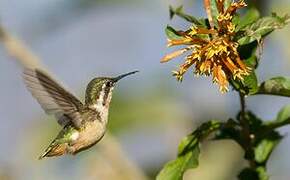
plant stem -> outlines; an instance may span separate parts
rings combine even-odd
[[[245,99],[245,95],[243,93],[239,93],[240,99],[241,109],[240,120],[241,126],[242,124],[245,128],[245,130],[249,131],[249,126],[247,121],[246,120],[246,116],[245,118],[246,114],[245,110],[246,108]]]
[[[239,120],[242,130],[242,136],[244,140],[243,147],[246,153],[247,152],[251,152],[252,150],[252,141],[250,129],[249,123],[246,117],[246,110],[245,95],[243,93],[239,92],[241,108],[240,116]],[[255,168],[256,166],[255,160],[253,159],[248,159],[249,163],[251,168]]]

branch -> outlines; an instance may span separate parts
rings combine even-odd
[[[9,33],[0,25],[0,40],[3,44],[5,49],[9,55],[19,62],[22,66],[27,67],[41,67],[43,66],[40,62],[39,58],[35,55],[29,50],[25,46],[23,43]]]

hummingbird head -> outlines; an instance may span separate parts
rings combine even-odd
[[[126,73],[118,76],[116,77],[98,77],[91,80],[87,87],[86,92],[85,103],[90,106],[92,106],[97,109],[100,108],[104,107],[108,107],[111,100],[112,94],[112,92],[117,82],[123,78],[127,76],[135,73],[139,71],[134,71],[132,72]]]

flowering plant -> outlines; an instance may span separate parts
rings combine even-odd
[[[167,62],[181,55],[186,54],[184,62],[179,67],[173,74],[181,82],[185,73],[192,67],[195,75],[212,76],[212,81],[218,85],[220,92],[224,93],[229,91],[231,86],[233,90],[238,92],[241,104],[241,109],[236,118],[230,118],[227,122],[214,121],[210,121],[203,124],[189,135],[183,139],[179,146],[177,159],[173,160],[166,164],[157,177],[158,180],[169,180],[182,179],[184,173],[187,169],[198,167],[198,162],[200,150],[199,147],[202,141],[210,134],[214,134],[214,139],[231,139],[237,142],[245,151],[245,159],[249,162],[249,166],[240,172],[238,178],[242,180],[257,179],[265,180],[269,178],[266,172],[266,165],[271,153],[283,137],[277,130],[279,127],[290,124],[290,106],[283,107],[274,121],[265,123],[253,113],[246,109],[245,97],[258,94],[283,96],[290,97],[290,79],[285,77],[275,77],[264,82],[259,83],[256,73],[260,60],[260,51],[258,51],[262,45],[263,39],[276,29],[283,28],[289,21],[288,15],[280,16],[274,13],[270,16],[260,17],[259,11],[254,8],[245,8],[248,5],[242,0],[237,1],[227,0],[204,0],[205,9],[208,17],[204,19],[199,19],[189,15],[184,12],[181,6],[177,8],[170,7],[170,17],[178,16],[190,22],[191,23],[186,30],[176,30],[170,26],[166,26],[166,32],[168,39],[167,47],[178,46],[185,46],[180,49],[164,56],[161,60],[162,63]],[[246,11],[243,16],[237,13],[243,7]]]

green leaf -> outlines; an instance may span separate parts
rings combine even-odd
[[[231,85],[238,91],[246,95],[250,95],[255,94],[258,90],[258,80],[256,75],[255,70],[258,66],[258,60],[256,55],[257,44],[256,42],[252,42],[252,43],[241,45],[238,47],[238,51],[241,59],[244,59],[244,61],[243,61],[245,64],[246,65],[252,69],[250,74],[248,76],[244,76],[244,80],[243,82],[239,80],[234,80],[232,77],[230,80]]]
[[[263,142],[265,147],[270,147],[276,145],[276,143],[282,139],[282,136],[275,131],[276,129],[290,124],[290,105],[286,105],[288,106],[283,107],[279,112],[276,119],[274,121],[270,121],[264,122],[263,123],[260,129],[258,129],[255,131],[257,143],[255,144],[259,143],[264,140],[267,140],[267,143],[265,142]],[[268,142],[269,140],[272,142]]]
[[[282,126],[289,125],[290,123],[290,105],[286,105],[288,106],[283,107],[279,112],[277,116],[276,120],[272,121],[267,121],[269,122],[264,123],[264,127],[263,129],[267,131],[271,131],[276,129],[277,128],[284,127]]]
[[[178,149],[178,155],[177,159],[171,161],[166,164],[160,172],[157,177],[157,180],[182,180],[183,175],[186,170],[190,168],[194,168],[198,167],[198,160],[200,151],[199,146],[200,141],[209,135],[210,133],[219,129],[221,125],[221,123],[217,121],[210,121],[203,124],[198,128],[191,134],[184,138],[181,142]]]
[[[282,122],[289,121],[290,115],[290,105],[286,105],[288,106],[283,107],[279,112],[277,116],[276,122]]]
[[[213,19],[217,19],[216,18],[219,14],[218,8],[217,7],[216,0],[210,0],[210,2],[211,8],[210,6],[211,10],[211,11]]]
[[[233,78],[230,81],[232,86],[238,91],[246,95],[251,95],[255,94],[258,90],[258,80],[254,69],[257,64],[257,60],[256,56],[251,56],[251,57],[245,60],[244,62],[247,66],[252,68],[252,70],[250,74],[246,76],[244,76],[244,80],[242,81],[236,79],[235,81]]]
[[[238,176],[239,180],[269,180],[269,176],[267,175],[266,170],[264,166],[260,166],[255,169],[247,168],[243,169],[239,175]]]
[[[240,18],[238,23],[235,25],[237,25],[236,30],[236,32],[243,29],[244,28],[248,25],[251,24],[257,20],[260,16],[259,11],[255,8],[250,8],[243,17]]]
[[[181,155],[185,153],[189,150],[196,147],[199,142],[200,139],[207,136],[212,132],[220,128],[221,124],[220,122],[216,121],[211,121],[204,123],[197,129],[191,134],[186,137],[182,139],[181,143],[179,144],[178,151],[178,155]]]
[[[229,119],[226,123],[225,122],[217,132],[214,138],[214,139],[218,140],[223,139],[230,139],[235,141],[239,144],[242,145],[241,129],[239,125],[235,120],[231,119]]]
[[[170,19],[171,19],[176,15],[183,19],[185,19],[185,20],[194,24],[197,26],[207,27],[206,23],[204,19],[198,19],[190,15],[186,14],[183,10],[183,6],[180,6],[174,9],[172,6],[169,6]]]
[[[226,9],[231,5],[233,1],[231,0],[225,0],[224,3],[224,8]]]
[[[207,22],[207,20],[202,18],[200,19],[198,19],[193,16],[186,14],[183,10],[183,6],[180,6],[175,9],[171,6],[169,7],[170,19],[172,19],[175,15],[180,17],[180,18],[184,19],[189,22],[194,24],[195,25],[200,27],[204,27],[206,28],[208,27]]]
[[[235,31],[238,32],[238,29],[237,28],[240,22],[240,14],[234,14],[233,16],[232,23],[235,25],[236,29]]]
[[[246,94],[250,95],[255,94],[258,90],[258,82],[256,74],[254,69],[257,64],[257,57],[255,56],[251,56],[251,57],[247,59],[244,61],[247,66],[252,68],[252,70],[250,74],[251,75],[245,76],[244,80],[243,84],[244,82],[244,88],[245,86],[248,90],[248,93]]]
[[[217,5],[216,0],[210,0],[211,10],[212,15],[213,19],[216,19],[219,14],[219,11]],[[224,7],[225,11],[232,3],[232,0],[224,0]]]
[[[183,6],[182,5],[177,7],[175,10],[170,4],[169,9],[169,13],[170,19],[174,19],[172,18],[178,13],[182,12],[183,14]],[[192,18],[188,15],[184,15],[187,16],[189,16],[189,19]],[[188,19],[186,18],[185,18],[183,19]]]
[[[217,22],[217,18],[219,14],[219,10],[218,9],[216,0],[210,0],[211,12],[213,19],[213,20],[216,26],[218,24]],[[232,3],[232,0],[224,0],[224,7],[225,11]]]
[[[253,113],[250,111],[248,111],[245,113],[245,117],[249,124],[250,131],[251,133],[255,133],[256,132],[262,128],[263,121]]]
[[[172,27],[168,25],[167,26],[165,30],[166,36],[167,34],[168,39],[174,40],[175,39],[181,39],[184,37],[180,35],[179,35],[176,30]]]
[[[283,137],[277,132],[273,129],[271,125],[265,125],[265,123],[259,118],[254,114],[249,111],[248,110],[245,114],[245,118],[249,124],[249,128],[250,132],[249,133],[253,134],[253,143],[254,141],[253,148],[253,152],[252,150],[246,151],[246,159],[251,160],[255,159],[255,163],[261,165],[266,166],[266,164],[271,154],[275,147],[276,147]]]
[[[258,48],[258,44],[255,40],[254,42],[248,44],[242,45],[239,46],[238,49],[239,54],[240,58],[246,60],[249,66],[255,69],[256,69],[258,65],[258,59],[255,57],[252,56],[256,56],[257,46]]]
[[[238,79],[234,80],[233,78],[231,79],[230,80],[231,85],[238,91],[246,95],[251,95],[256,94],[256,93],[258,90],[258,81],[256,75],[256,74],[253,70],[249,75],[245,76],[244,77],[244,81],[236,80]]]
[[[255,22],[251,24],[244,28],[245,29],[244,36],[238,40],[238,42],[240,45],[250,43],[254,41],[256,41],[260,42],[261,39],[276,29],[280,29],[284,27],[289,22],[289,18],[287,15],[283,17],[280,17],[275,14],[271,15],[273,16],[264,17],[259,19]]]
[[[183,156],[178,157],[178,158],[167,163],[160,173],[158,175],[156,179],[159,180],[182,180],[183,175],[185,171],[189,168],[195,168],[198,166],[199,148],[195,148],[194,150],[190,152]]]
[[[253,72],[256,67],[257,67],[258,63],[258,60],[256,56],[252,56],[250,57],[243,62],[249,67],[253,69],[252,70]]]
[[[276,95],[281,96],[290,97],[290,79],[285,77],[275,77],[268,80],[266,81],[261,84],[257,93],[258,94],[263,94]]]
[[[178,155],[182,155],[185,151],[186,153],[186,149],[191,149],[195,147],[199,143],[198,140],[200,140],[196,137],[197,136],[192,134],[190,135],[189,135],[182,139],[178,147]]]
[[[251,75],[245,76],[244,81],[244,87],[248,90],[244,91],[248,94],[246,95],[251,95],[256,93],[258,90],[258,81],[256,75],[257,74],[253,71],[249,74]]]
[[[252,36],[244,35],[238,40],[239,45],[242,45],[250,43],[256,40],[257,39],[250,37]]]
[[[259,176],[259,180],[269,180],[270,179],[266,171],[266,168],[262,166],[261,166],[257,168],[256,167],[256,172],[257,172]]]
[[[268,133],[266,137],[265,137],[255,145],[254,151],[255,157],[255,161],[261,164],[266,164],[266,163],[269,158],[271,154],[274,149],[282,139],[283,137],[277,132],[273,131],[270,133]]]

